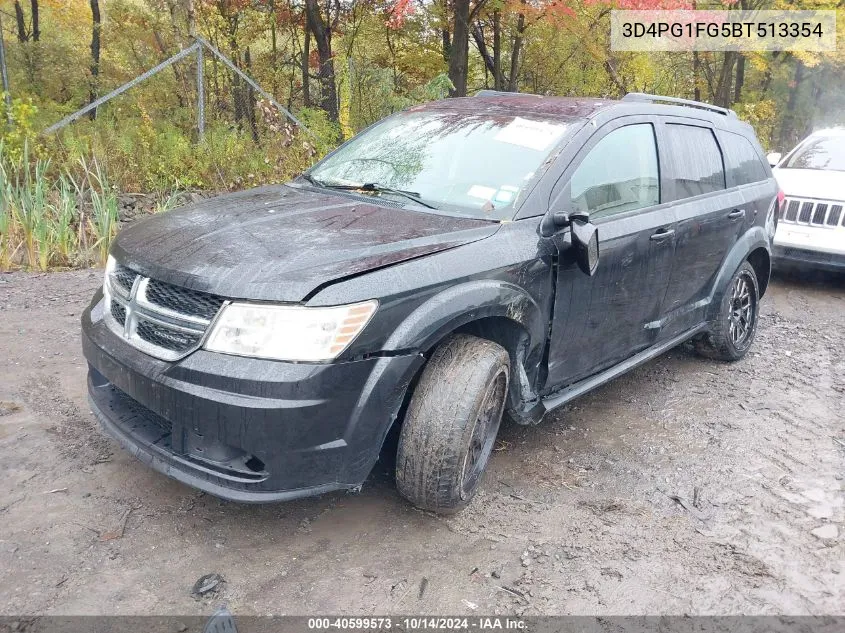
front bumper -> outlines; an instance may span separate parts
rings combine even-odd
[[[102,301],[100,292],[82,316],[82,348],[89,365],[88,391],[92,409],[106,431],[137,457],[160,472],[219,497],[244,502],[280,501],[359,486],[371,471],[385,437],[402,404],[408,385],[424,360],[420,353],[325,364],[290,363],[225,355],[200,350],[177,362],[166,362],[144,354],[108,329],[102,319]]]
[[[839,272],[845,272],[845,254],[825,252],[779,245],[775,244],[772,249],[775,267],[788,268],[809,268]]]

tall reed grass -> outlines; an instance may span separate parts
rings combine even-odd
[[[22,266],[31,270],[47,270],[51,268],[104,264],[118,224],[118,197],[105,171],[96,159],[80,158],[75,170],[51,171],[50,160],[31,157],[27,146],[17,160],[0,145],[0,271]],[[164,204],[171,205],[170,198]]]

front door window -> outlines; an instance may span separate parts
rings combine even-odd
[[[653,127],[648,123],[625,126],[611,132],[601,139],[583,160],[571,179],[570,194],[573,209],[590,213],[592,219],[657,205],[660,201],[658,160]]]

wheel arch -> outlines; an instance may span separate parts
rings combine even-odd
[[[771,257],[767,249],[763,247],[758,247],[751,252],[746,259],[753,267],[758,281],[759,291],[759,297],[762,298],[765,293],[768,286],[771,274]]]
[[[447,336],[462,329],[470,333],[475,332],[483,338],[510,343],[515,339],[522,339],[515,333],[520,332],[526,339],[526,352],[524,358],[530,362],[541,357],[547,322],[542,310],[535,299],[524,289],[509,282],[494,280],[476,280],[450,287],[434,295],[408,315],[390,335],[384,345],[384,350],[416,350],[427,354]]]
[[[538,304],[523,288],[507,282],[492,280],[480,280],[454,286],[435,295],[411,313],[394,331],[385,344],[385,350],[415,349],[427,359],[416,371],[407,388],[402,406],[396,420],[400,424],[409,400],[433,350],[451,335],[461,333],[470,334],[499,344],[509,353],[511,364],[511,373],[508,397],[508,409],[512,416],[521,421],[522,416],[514,413],[525,408],[525,402],[533,406],[536,397],[533,386],[541,361],[547,326],[547,318]]]
[[[764,228],[759,226],[754,226],[739,238],[723,261],[722,266],[714,281],[709,299],[709,304],[707,320],[712,321],[717,317],[722,298],[735,272],[744,261],[749,261],[757,274],[761,297],[764,290],[763,282],[757,268],[758,264],[761,272],[765,271],[765,283],[767,287],[770,274],[770,242]]]

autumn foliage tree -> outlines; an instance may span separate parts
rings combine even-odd
[[[733,108],[754,125],[765,144],[782,150],[813,126],[837,123],[845,110],[845,60],[842,53],[744,52],[627,53],[610,49],[609,26],[611,9],[692,8],[692,0],[0,0],[13,97],[32,105],[31,128],[38,131],[191,45],[195,34],[206,39],[314,130],[322,151],[386,115],[424,100],[474,94],[478,89],[617,98],[629,91],[643,91],[700,99]],[[97,109],[96,119],[68,130],[65,151],[69,160],[78,147],[99,147],[102,153],[125,156],[127,183],[206,183],[234,185],[260,181],[282,171],[269,151],[279,141],[280,120],[268,120],[269,110],[249,85],[212,57],[205,56],[203,88],[211,139],[244,156],[220,168],[192,167],[190,157],[198,145],[196,60],[185,59],[123,96]],[[696,8],[747,9],[762,6],[762,0],[697,0]],[[836,8],[836,2],[802,0],[802,8]],[[785,0],[772,0],[769,9],[792,6]],[[840,42],[845,26],[845,12],[839,8]]]

